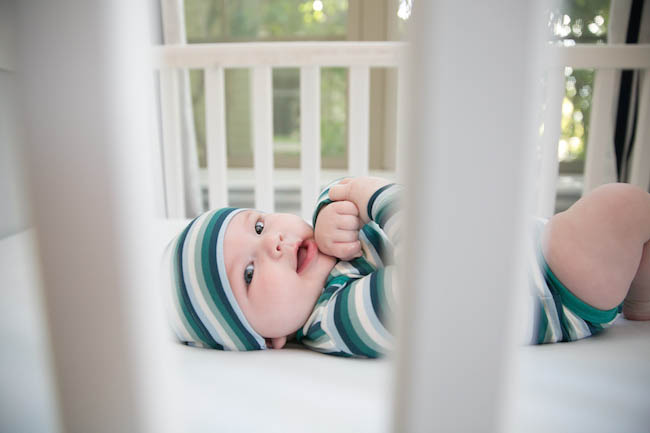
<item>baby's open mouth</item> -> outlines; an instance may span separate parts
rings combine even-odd
[[[307,268],[315,256],[317,251],[317,248],[313,239],[307,239],[302,242],[297,251],[297,263],[296,272],[300,273]]]

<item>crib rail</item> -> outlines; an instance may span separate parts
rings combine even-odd
[[[187,68],[238,67],[254,67],[262,65],[274,67],[301,67],[305,66],[338,67],[360,66],[375,67],[399,67],[403,57],[405,44],[398,42],[265,42],[263,43],[220,43],[159,46],[154,48],[154,66],[159,69],[172,68]]]
[[[176,73],[179,69],[200,68],[205,72],[207,162],[209,183],[209,207],[220,207],[228,204],[228,194],[225,174],[227,169],[224,69],[246,67],[251,69],[251,86],[252,132],[255,182],[255,207],[267,211],[274,211],[273,168],[272,94],[272,67],[300,67],[301,195],[302,216],[309,219],[311,206],[321,187],[320,172],[320,68],[325,67],[349,67],[349,85],[348,172],[352,175],[367,175],[369,162],[370,67],[394,68],[398,70],[398,107],[404,105],[405,81],[402,66],[404,62],[405,44],[393,42],[294,42],[289,43],[255,43],[172,45],[156,47],[154,51],[154,64],[160,71],[162,101],[162,123],[170,122],[179,115],[178,101],[172,97],[178,92],[179,77]],[[168,217],[184,217],[184,195],[182,181],[182,160],[177,126],[162,126],[164,153],[173,157],[165,159],[165,190]],[[397,116],[397,134],[404,133],[403,116]]]
[[[179,71],[186,69],[203,69],[205,76],[207,163],[209,185],[209,207],[220,207],[228,204],[224,72],[226,68],[251,68],[251,88],[252,132],[254,165],[255,207],[268,211],[274,211],[272,100],[272,67],[300,67],[301,195],[302,216],[309,220],[311,206],[320,186],[320,69],[324,67],[344,67],[349,69],[348,174],[353,175],[368,174],[369,155],[370,67],[397,68],[396,166],[398,173],[406,151],[407,83],[405,69],[406,45],[398,42],[280,42],[275,43],[246,43],[167,45],[154,48],[154,65],[160,72],[163,145],[164,152],[166,213],[170,217],[184,217],[183,160],[180,148],[179,107],[178,96],[180,81]],[[564,92],[564,67],[595,68],[601,70],[642,69],[644,75],[640,100],[640,114],[644,120],[650,114],[650,45],[549,46],[546,53],[547,83],[543,133],[539,155],[541,170],[539,178],[536,214],[550,217],[554,209],[558,170],[557,145],[561,130],[561,109]],[[650,182],[650,145],[637,150],[632,166],[632,175],[638,185]],[[649,141],[647,122],[640,121],[636,140]],[[596,169],[588,151],[585,178],[589,178]]]

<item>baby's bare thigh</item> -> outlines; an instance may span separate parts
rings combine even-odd
[[[568,210],[554,216],[546,226],[542,239],[542,246],[545,258],[554,274],[573,294],[594,307],[607,310],[616,307],[623,301],[638,268],[644,244],[650,235],[650,197],[646,192],[626,184],[610,184],[598,188],[581,199]]]

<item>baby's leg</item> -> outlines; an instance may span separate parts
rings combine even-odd
[[[624,312],[627,318],[638,320],[650,320],[650,220],[650,194],[629,184],[610,184],[601,186],[575,203],[570,209],[554,216],[547,225],[542,239],[542,247],[547,263],[559,280],[579,298],[596,308],[604,310],[612,309],[620,304],[629,292],[629,304],[636,307],[624,306]]]

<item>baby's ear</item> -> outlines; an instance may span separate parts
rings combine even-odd
[[[271,343],[273,349],[281,349],[285,346],[287,339],[287,336],[272,338]]]

